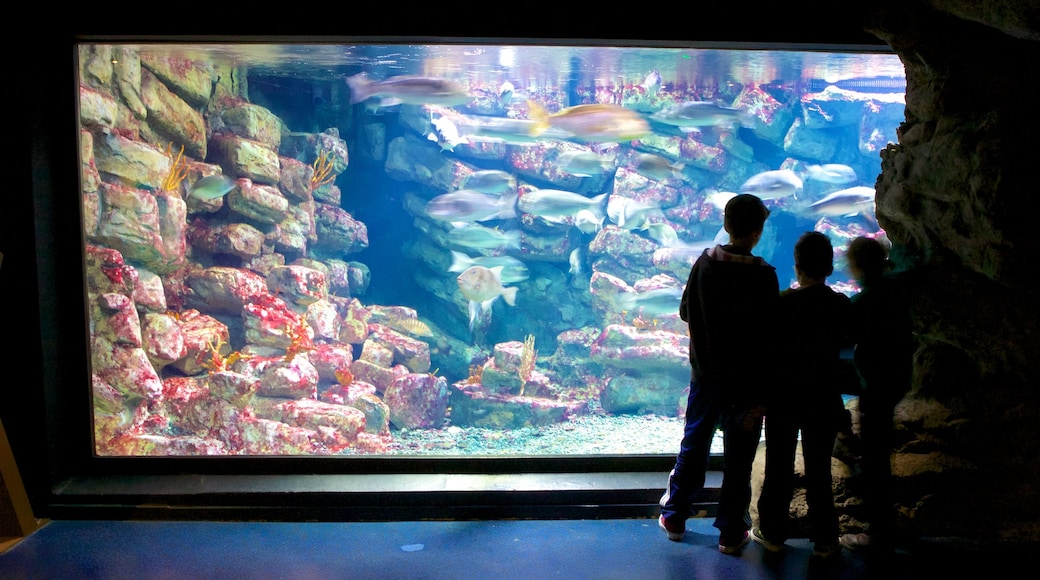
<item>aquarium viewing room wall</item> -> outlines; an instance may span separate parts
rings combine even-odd
[[[855,292],[840,251],[856,235],[884,236],[873,212],[873,186],[881,167],[878,151],[897,138],[905,85],[900,61],[885,45],[711,45],[650,41],[634,48],[605,42],[457,39],[455,43],[361,38],[238,43],[224,39],[119,39],[79,38],[68,48],[66,78],[41,84],[50,92],[33,116],[33,219],[39,286],[43,392],[23,397],[25,417],[5,405],[3,419],[17,448],[46,450],[47,470],[25,470],[28,487],[56,514],[211,512],[374,518],[410,513],[586,515],[602,504],[640,514],[655,503],[679,442],[688,376],[688,336],[676,308],[692,259],[721,238],[721,207],[735,191],[759,193],[773,211],[762,252],[778,269],[783,288],[792,282],[791,246],[802,230],[824,230],[839,250],[834,287]],[[570,124],[567,113],[602,104],[606,125]],[[417,84],[393,86],[401,74]]]

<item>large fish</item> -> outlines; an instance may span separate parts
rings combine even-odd
[[[648,217],[661,214],[660,206],[653,204],[643,203],[618,195],[610,196],[606,207],[607,215],[618,227],[629,230],[644,229],[648,223]]]
[[[484,193],[467,189],[451,192],[437,196],[426,202],[425,209],[427,215],[438,220],[451,222],[484,221],[496,219],[508,219],[516,217],[516,193],[504,193],[499,195]]]
[[[651,115],[650,119],[656,122],[677,127],[681,129],[698,129],[702,127],[749,125],[746,114],[738,109],[721,106],[707,101],[688,101],[669,106]]]
[[[580,210],[590,210],[596,217],[605,215],[605,205],[609,193],[605,193],[589,198],[577,193],[550,189],[531,190],[521,195],[517,203],[517,207],[521,212],[547,218],[574,217]]]
[[[847,165],[841,164],[822,164],[820,165],[810,165],[806,167],[806,178],[827,183],[842,185],[855,182],[858,178],[853,168]]]
[[[469,175],[464,182],[464,188],[484,193],[493,194],[501,194],[511,192],[515,192],[517,187],[517,179],[511,174],[501,170],[479,170]]]
[[[679,179],[683,179],[683,170],[686,164],[679,162],[671,162],[667,159],[658,155],[644,153],[640,153],[635,158],[632,167],[635,171],[651,179],[658,181],[665,181],[671,178]]]
[[[456,126],[451,120],[446,117],[440,117],[431,121],[435,130],[427,135],[428,139],[439,144],[443,151],[453,151],[455,146],[467,142],[467,139],[461,137]]]
[[[831,216],[835,217],[855,215],[869,211],[873,211],[875,199],[875,189],[867,186],[857,186],[833,192],[808,206],[805,211],[808,215],[817,216]]]
[[[404,75],[391,77],[381,81],[370,80],[363,72],[345,79],[351,91],[351,103],[355,104],[376,97],[380,99],[379,106],[386,107],[401,104],[411,104],[415,105],[430,104],[449,106],[466,104],[471,98],[466,89],[454,81],[447,79]]]
[[[762,172],[747,179],[740,187],[740,192],[753,194],[763,200],[777,199],[794,195],[803,188],[803,182],[791,169],[781,169]]]
[[[511,256],[483,256],[471,257],[461,252],[451,250],[452,262],[447,271],[461,273],[473,266],[480,266],[490,269],[496,267],[501,267],[500,279],[503,284],[516,283],[529,279],[529,268],[520,260]]]
[[[465,115],[457,125],[462,136],[473,142],[498,143],[524,146],[531,145],[543,139],[567,139],[571,134],[559,129],[551,128],[537,134],[535,128],[535,121],[524,119],[478,115]]]
[[[457,284],[464,297],[468,299],[469,325],[472,331],[478,317],[489,310],[494,302],[500,295],[510,307],[515,305],[517,287],[503,287],[501,279],[502,266],[487,268],[480,266],[472,266],[460,274],[457,278]]]
[[[575,176],[584,177],[598,176],[613,168],[613,163],[597,154],[590,151],[567,151],[557,156],[556,163],[560,170]]]
[[[496,228],[491,228],[470,222],[454,222],[454,228],[447,233],[448,242],[464,248],[498,250],[515,249],[519,250],[521,248],[519,231],[515,230],[502,231]]]
[[[550,114],[540,105],[533,101],[528,101],[530,116],[535,122],[531,129],[532,135],[537,136],[552,128],[562,129],[578,140],[593,142],[625,142],[645,137],[651,133],[649,124],[639,113],[617,105],[609,104],[583,104],[564,109],[556,113]]]
[[[637,293],[637,292],[618,294],[617,303],[624,311],[637,313],[642,316],[654,317],[679,313],[682,294],[682,288],[664,287]]]

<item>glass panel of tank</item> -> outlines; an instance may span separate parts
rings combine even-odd
[[[673,454],[678,448],[689,376],[688,333],[676,310],[691,264],[704,249],[723,241],[722,207],[736,191],[757,193],[773,211],[756,252],[777,267],[782,289],[794,283],[792,246],[804,230],[824,231],[836,245],[837,268],[829,283],[851,294],[856,288],[842,261],[844,245],[857,235],[884,236],[873,212],[881,150],[894,141],[903,115],[905,79],[898,57],[885,53],[573,45],[179,44],[83,44],[78,47],[83,223],[91,347],[95,451],[101,456],[306,455],[518,456]]]

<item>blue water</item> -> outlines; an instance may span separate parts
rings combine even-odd
[[[827,281],[846,294],[857,291],[844,263],[844,246],[857,235],[885,237],[869,202],[850,212],[817,213],[813,204],[842,189],[870,190],[880,171],[880,149],[894,141],[902,113],[903,68],[895,54],[670,46],[490,45],[460,43],[423,46],[331,43],[311,45],[148,45],[124,47],[142,54],[184,59],[210,69],[219,85],[233,75],[239,98],[270,111],[282,123],[281,155],[312,164],[315,152],[287,151],[285,135],[335,131],[349,153],[349,163],[333,180],[340,193],[338,207],[367,227],[368,246],[341,251],[313,246],[304,251],[280,249],[286,264],[303,259],[359,263],[370,272],[367,284],[344,294],[368,307],[409,307],[430,328],[430,370],[454,386],[493,357],[496,346],[534,338],[540,382],[526,386],[524,395],[554,402],[580,403],[577,413],[679,415],[688,372],[678,350],[666,362],[624,360],[624,349],[636,348],[647,334],[680,350],[687,346],[686,330],[665,296],[663,306],[638,294],[657,288],[680,290],[697,251],[678,265],[657,260],[664,250],[723,241],[721,208],[709,201],[721,193],[737,191],[752,176],[783,169],[799,177],[797,192],[765,200],[772,213],[756,252],[776,267],[782,289],[794,284],[792,249],[799,234],[814,229],[827,233],[836,249],[835,273]],[[433,218],[423,205],[436,197],[466,188],[465,176],[476,170],[507,172],[516,182],[502,197],[508,209],[500,217],[478,220]],[[466,90],[464,102],[445,104],[380,104],[378,97],[360,100],[345,79],[361,74],[375,84],[397,76],[448,81]],[[507,257],[522,261],[526,275],[499,283],[517,295],[511,306],[503,291],[480,306],[455,281],[461,271],[449,269],[453,250],[474,259]],[[558,190],[588,198],[609,193],[600,227],[578,228],[576,210],[550,215],[558,206],[519,211],[517,199],[538,190]],[[663,121],[667,107],[692,101],[708,103],[737,121],[702,122],[693,130]],[[619,360],[590,355],[588,346],[611,324],[633,329]],[[519,428],[528,406],[506,412],[472,408],[465,427]],[[463,222],[519,236],[519,244],[470,245],[453,241]],[[594,134],[565,124],[566,115],[593,104],[610,104],[612,117]],[[606,161],[588,177],[558,162],[567,151]],[[250,266],[238,258],[196,249],[193,258],[202,266]],[[232,350],[248,347],[236,317],[219,313],[229,325]],[[627,122],[647,127],[637,138],[601,136]],[[522,130],[506,130],[505,143],[483,133],[494,123],[525,123]],[[457,426],[465,405],[453,397],[453,411],[431,428]],[[534,133],[529,124],[538,117],[536,105],[552,115],[548,132]],[[813,169],[833,166],[848,169],[853,178],[823,177]],[[226,212],[201,219],[251,222]],[[518,392],[504,380],[492,389],[514,397]],[[423,85],[414,99],[436,99],[431,86]],[[639,164],[649,159],[665,164],[655,172]],[[352,344],[354,358],[362,357],[363,344]],[[159,370],[160,380],[177,374],[171,369]],[[330,388],[324,377],[316,392]],[[633,449],[633,453],[673,451]],[[448,142],[456,129],[460,140]]]

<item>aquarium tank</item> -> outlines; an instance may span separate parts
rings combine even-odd
[[[756,253],[776,267],[782,289],[795,284],[792,245],[805,230],[823,231],[836,247],[836,268],[828,283],[847,294],[858,290],[844,263],[843,250],[854,236],[885,237],[873,211],[882,149],[894,141],[904,114],[905,76],[897,55],[877,50],[844,52],[730,47],[451,42],[420,44],[353,41],[313,43],[78,43],[78,106],[85,285],[94,455],[104,457],[149,456],[580,456],[673,455],[678,450],[689,381],[689,334],[677,311],[690,268],[701,252],[728,239],[722,227],[725,202],[739,192],[758,194],[772,211]]]

